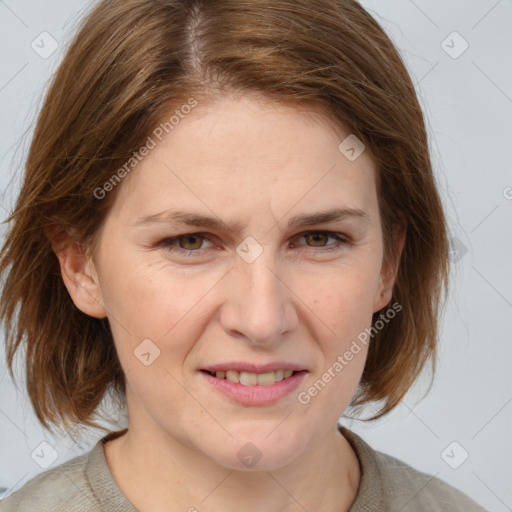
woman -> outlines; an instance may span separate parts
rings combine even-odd
[[[0,260],[4,283],[0,311],[7,335],[7,357],[11,369],[16,349],[26,346],[27,390],[41,424],[72,431],[83,426],[98,426],[100,402],[110,390],[128,412],[128,427],[108,434],[89,452],[37,476],[0,504],[1,511],[40,510],[192,511],[237,510],[287,511],[484,510],[461,492],[370,447],[360,437],[336,423],[349,406],[358,409],[375,400],[381,404],[376,418],[391,412],[435,353],[440,302],[447,287],[448,247],[445,220],[430,163],[423,116],[410,79],[396,49],[373,18],[355,1],[116,0],[100,2],[85,20],[55,76],[40,115],[27,162],[25,179]]]

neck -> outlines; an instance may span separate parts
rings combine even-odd
[[[148,429],[149,425],[131,425],[126,434],[105,444],[105,453],[110,470],[117,484],[128,499],[137,509],[144,512],[221,510],[233,512],[250,508],[255,512],[272,512],[318,510],[337,512],[348,511],[356,496],[361,476],[358,459],[350,445],[336,428],[331,431],[286,465],[273,470],[235,470],[221,466],[192,447],[176,440],[158,429]]]

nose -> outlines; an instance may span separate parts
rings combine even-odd
[[[278,270],[269,257],[264,257],[265,252],[255,261],[249,264],[240,258],[233,267],[226,283],[228,290],[228,295],[221,307],[220,316],[220,322],[222,327],[229,335],[248,340],[253,344],[268,347],[280,342],[285,334],[295,329],[298,323],[298,317],[293,298],[293,293],[287,285],[284,274]]]

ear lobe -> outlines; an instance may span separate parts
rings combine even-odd
[[[62,277],[65,285],[75,305],[84,313],[95,318],[104,318],[107,316],[106,311],[102,303],[101,290],[94,263],[88,254],[87,247],[79,243],[71,236],[63,231],[48,233],[50,235],[53,249],[58,258]]]
[[[396,228],[394,232],[394,253],[388,262],[384,263],[382,267],[379,283],[374,300],[374,312],[378,311],[391,302],[393,289],[397,277],[400,259],[404,245],[406,236],[406,223]]]

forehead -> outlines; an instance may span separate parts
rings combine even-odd
[[[287,104],[279,104],[257,97],[225,97],[212,102],[200,103],[163,137],[122,184],[115,210],[131,215],[143,208],[149,214],[170,208],[182,208],[190,204],[203,210],[214,209],[233,212],[242,216],[249,212],[253,214],[269,208],[277,214],[292,210],[295,204],[318,206],[328,202],[337,206],[370,209],[375,198],[375,166],[370,156],[365,151],[355,160],[349,159],[339,145],[351,135],[349,131],[331,122],[319,111]]]

